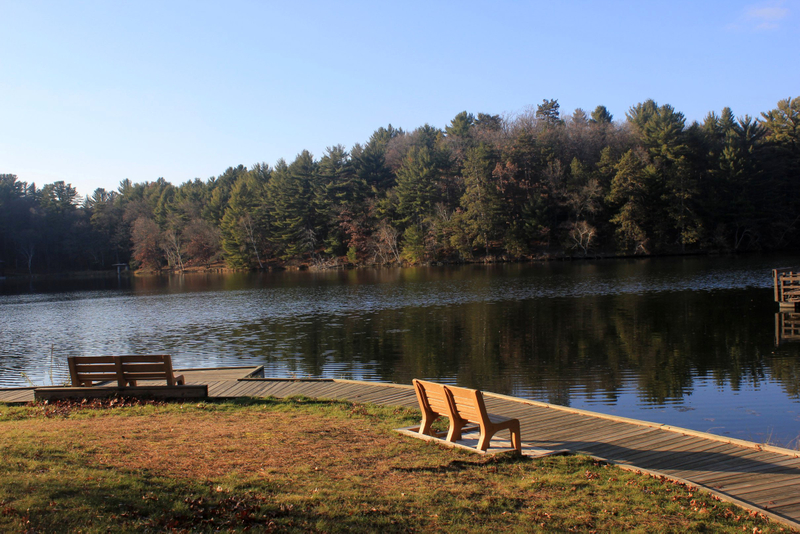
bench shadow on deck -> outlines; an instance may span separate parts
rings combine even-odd
[[[800,451],[794,451],[648,422],[622,418],[485,392],[486,405],[492,412],[520,419],[523,446],[544,451],[567,451],[589,455],[630,470],[645,472],[703,488],[725,500],[762,513],[782,523],[800,529]],[[299,395],[315,398],[418,408],[413,386],[331,379],[259,379],[260,368],[181,370],[188,384],[205,384],[210,398],[263,397],[280,398]],[[28,402],[33,400],[33,388],[0,389],[0,402]]]

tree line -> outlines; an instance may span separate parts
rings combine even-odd
[[[718,251],[796,250],[800,244],[800,99],[785,99],[759,117],[736,117],[729,107],[688,125],[682,112],[650,100],[630,107],[624,120],[615,121],[604,105],[589,113],[581,109],[562,114],[557,100],[550,100],[513,117],[461,112],[443,130],[426,124],[410,132],[390,126],[378,128],[364,144],[330,146],[318,160],[304,150],[291,162],[230,167],[220,176],[173,185],[162,179],[137,184],[124,179],[115,192],[98,189],[83,199],[71,185],[60,181],[38,188],[10,174],[0,174],[0,258],[7,268],[30,272],[106,269],[117,262],[152,270],[208,266],[221,260],[234,269],[262,269],[286,266],[325,266],[438,262],[509,261],[548,256],[642,255]]]

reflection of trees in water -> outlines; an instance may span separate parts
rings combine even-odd
[[[784,390],[790,398],[800,399],[800,363],[796,354],[790,356],[770,358],[770,372],[773,378],[781,384]]]
[[[644,297],[629,295],[568,301],[575,309],[571,320],[566,314],[552,313],[553,324],[546,325],[551,334],[540,351],[546,359],[536,371],[542,378],[531,377],[533,388],[549,386],[546,378],[586,388],[587,394],[602,392],[614,393],[631,372],[643,401],[657,403],[680,398],[692,391],[694,376],[712,378],[716,384],[738,390],[745,383],[757,386],[769,373],[789,391],[797,387],[796,377],[775,372],[774,359],[764,353],[771,348],[770,301],[764,307],[738,294],[696,292]],[[797,347],[786,351],[794,356],[785,359],[797,368]],[[560,320],[568,325],[556,324]]]
[[[797,397],[800,392],[800,368],[797,345],[785,345],[773,354],[774,304],[761,298],[743,298],[741,292],[697,292],[544,299],[398,309],[348,315],[342,317],[316,316],[251,324],[237,329],[238,350],[262,356],[265,362],[286,363],[290,371],[302,375],[321,376],[331,368],[345,369],[334,376],[352,376],[365,370],[384,379],[408,384],[415,377],[438,379],[503,393],[532,395],[562,404],[569,404],[571,392],[580,390],[584,396],[614,403],[623,389],[635,388],[644,402],[660,404],[690,395],[696,376],[711,380],[720,386],[738,390],[746,385],[757,386],[768,376],[779,382],[789,395]]]

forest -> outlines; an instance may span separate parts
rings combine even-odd
[[[727,107],[688,125],[683,113],[649,99],[630,108],[623,120],[615,120],[604,106],[564,114],[554,98],[511,117],[462,111],[443,129],[425,124],[410,132],[390,126],[378,128],[364,144],[329,146],[318,160],[306,150],[290,161],[232,166],[218,176],[174,185],[161,178],[144,184],[123,180],[116,191],[98,190],[82,198],[70,184],[60,181],[38,187],[12,174],[0,174],[0,263],[7,273],[27,274],[109,269],[122,262],[142,271],[179,270],[225,266],[232,269],[326,268],[348,266],[507,261],[554,258],[792,250],[800,248],[800,97],[785,99],[759,117],[737,116]]]

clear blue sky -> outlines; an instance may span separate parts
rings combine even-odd
[[[623,119],[628,108],[649,98],[672,105],[691,121],[729,105],[737,116],[774,109],[778,100],[800,95],[800,0],[752,2],[734,0],[692,1],[620,1],[364,2],[174,1],[74,1],[0,0],[0,173],[15,173],[21,180],[42,185],[59,179],[73,184],[83,196],[98,187],[114,190],[125,177],[139,183],[163,177],[174,184],[219,174],[232,165],[291,160],[304,148],[319,158],[327,145],[364,143],[376,128],[390,124],[410,130],[426,123],[443,128],[458,112],[516,114],[549,98],[558,98],[563,113],[604,104],[617,119]]]

